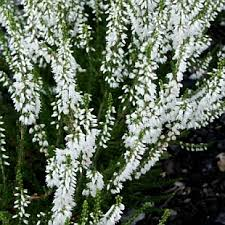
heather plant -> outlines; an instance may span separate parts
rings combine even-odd
[[[0,0],[0,59],[1,105],[0,130],[1,210],[0,219],[6,224],[45,224],[54,225],[77,224],[113,225],[119,222],[126,206],[123,200],[122,191],[125,186],[149,172],[164,153],[170,143],[176,141],[183,132],[205,126],[221,115],[225,110],[225,71],[224,48],[222,44],[214,44],[207,32],[211,25],[224,12],[225,0],[86,0],[82,1],[76,0]],[[206,148],[204,143],[197,146],[187,143],[182,143],[183,148],[202,150]],[[188,77],[196,82],[192,88],[185,87],[184,81]],[[166,209],[159,224],[164,224],[170,213]]]

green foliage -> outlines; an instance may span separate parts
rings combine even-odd
[[[165,225],[170,215],[170,210],[169,209],[165,209],[165,210],[159,223],[159,225]]]
[[[2,225],[9,225],[9,223],[11,216],[8,212],[4,211],[0,211],[0,220],[2,223]]]

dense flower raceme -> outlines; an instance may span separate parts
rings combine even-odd
[[[22,33],[23,31],[16,18],[12,13],[10,9],[10,5],[2,5],[0,9],[0,14],[1,22],[2,26],[6,29],[9,36],[7,41],[8,46],[8,50],[5,50],[6,60],[14,74],[14,83],[10,86],[9,91],[11,93],[15,108],[21,114],[19,119],[23,124],[28,125],[35,123],[39,113],[40,109],[40,90],[41,80],[34,77],[34,70],[31,58],[29,56],[27,49],[31,43],[25,41]]]
[[[113,225],[119,221],[125,207],[119,194],[123,188],[124,181],[138,179],[141,175],[147,173],[155,164],[171,142],[177,139],[182,131],[207,125],[225,111],[225,73],[224,46],[217,46],[218,67],[209,72],[214,55],[209,50],[212,40],[207,34],[210,24],[225,7],[225,0],[133,0],[127,1],[115,0],[111,1],[73,0],[29,0],[15,1],[2,0],[0,4],[0,22],[1,28],[0,44],[1,56],[8,68],[1,67],[0,80],[3,88],[9,91],[22,130],[28,126],[31,141],[37,145],[46,158],[46,186],[54,191],[51,212],[38,212],[37,224],[41,224],[39,216],[45,217],[44,221],[48,220],[48,224],[58,225],[69,224],[86,224]],[[30,215],[24,210],[32,204],[26,190],[21,186],[16,189],[14,206],[17,210],[13,217],[21,222],[29,224]],[[4,183],[6,183],[5,168],[9,163],[3,123],[1,121],[0,136],[1,145],[0,164]],[[115,199],[107,209],[102,210],[99,199],[109,195]],[[184,76],[196,81],[195,90],[184,90],[183,84]],[[109,160],[101,161],[102,157],[113,152],[109,159],[120,161],[109,172]],[[198,146],[183,143],[182,147],[198,150],[205,148],[204,144]],[[50,130],[57,133],[54,142],[48,135]],[[20,161],[24,146],[20,144],[18,157]],[[42,115],[50,107],[52,114]],[[22,144],[25,138],[24,133],[19,139]],[[80,219],[72,215],[81,212]],[[45,98],[52,101],[46,106]],[[94,86],[87,90],[89,83]],[[83,204],[82,213],[79,205]],[[19,179],[21,185],[24,178]],[[100,92],[104,96],[97,96]],[[97,209],[93,208],[93,201]],[[4,122],[4,116],[0,118]]]
[[[25,212],[25,208],[28,207],[29,202],[30,204],[29,198],[30,196],[26,193],[29,192],[25,189],[21,189],[20,187],[16,187],[16,193],[13,195],[17,198],[16,199],[14,203],[14,207],[18,212],[18,214],[16,214],[12,217],[15,218],[19,218],[19,221],[24,223],[25,224],[29,224],[28,219],[30,215],[31,214],[29,214]]]
[[[9,166],[9,161],[8,163],[9,156],[7,155],[5,145],[6,145],[5,136],[5,132],[4,123],[1,121],[0,122],[0,146],[1,150],[0,155],[0,164],[2,179],[3,183],[7,182],[6,181],[5,172],[5,166]],[[2,121],[2,117],[0,117],[0,121],[1,119]]]

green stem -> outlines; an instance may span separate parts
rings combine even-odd
[[[5,190],[6,187],[6,178],[4,169],[2,157],[0,160],[0,165],[2,174],[3,186]]]
[[[24,125],[20,124],[19,126],[20,132],[20,136],[18,138],[18,143],[19,141],[18,148],[18,157],[17,166],[16,177],[16,181],[19,187],[22,188],[23,188],[23,184],[22,173],[21,174],[22,167],[24,156],[24,139],[25,129]]]

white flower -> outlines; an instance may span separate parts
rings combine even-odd
[[[88,179],[92,180],[90,182],[86,184],[86,189],[83,190],[82,194],[87,196],[90,195],[95,198],[97,191],[101,191],[103,189],[104,185],[103,176],[97,171],[91,172],[93,171],[88,170],[86,175]]]

